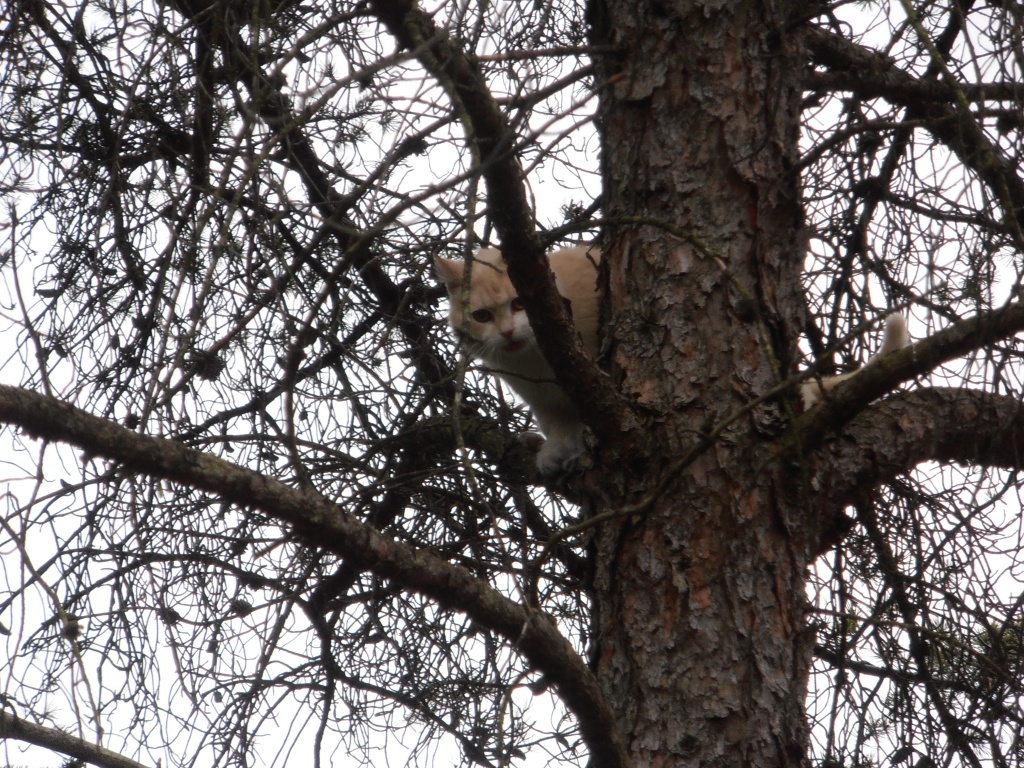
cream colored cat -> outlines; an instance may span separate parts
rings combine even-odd
[[[537,455],[537,468],[542,475],[552,475],[570,468],[583,451],[583,425],[574,404],[555,382],[554,373],[540,351],[524,310],[510,281],[500,251],[492,247],[477,252],[472,269],[468,316],[463,313],[462,297],[465,269],[464,261],[435,257],[435,271],[449,291],[451,327],[473,355],[511,387],[529,407],[546,440]],[[574,323],[586,349],[596,356],[598,315],[597,268],[601,256],[600,249],[578,247],[558,250],[548,256],[559,293],[569,300]],[[899,313],[887,317],[882,347],[869,361],[868,365],[884,355],[907,346],[909,342],[905,319]],[[805,382],[800,389],[805,408],[810,408],[841,381],[855,375],[857,371]]]
[[[530,408],[539,428],[546,438],[537,455],[537,468],[542,475],[550,475],[569,469],[583,451],[583,425],[574,404],[555,382],[554,373],[537,346],[534,334],[507,274],[505,264],[498,249],[486,248],[477,252],[471,272],[468,316],[464,316],[461,296],[465,270],[464,261],[435,257],[435,271],[449,291],[451,326],[473,355],[511,387]],[[597,351],[598,302],[597,297],[597,265],[600,258],[600,250],[578,247],[554,251],[548,257],[559,293],[569,300],[572,317],[586,349],[594,356]]]

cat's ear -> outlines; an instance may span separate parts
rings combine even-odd
[[[465,267],[463,260],[448,259],[436,254],[433,259],[435,275],[451,290],[457,288],[462,285]]]

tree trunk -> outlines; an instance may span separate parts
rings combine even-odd
[[[620,53],[605,60],[600,115],[604,141],[605,206],[609,219],[628,223],[608,229],[609,307],[605,325],[611,374],[646,421],[639,455],[623,455],[614,444],[601,444],[587,507],[595,514],[636,504],[635,513],[602,525],[595,536],[596,670],[618,713],[636,766],[805,766],[807,741],[804,707],[811,642],[805,628],[805,572],[820,534],[799,480],[765,472],[786,413],[781,403],[758,406],[705,441],[703,435],[789,374],[802,312],[796,160],[800,41],[785,25],[785,8],[743,0],[711,4],[610,1],[593,9],[596,35]],[[702,448],[669,486],[659,485],[671,460]]]

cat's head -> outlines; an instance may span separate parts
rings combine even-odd
[[[486,359],[521,353],[534,345],[534,336],[516,292],[508,277],[505,263],[497,249],[484,248],[475,255],[470,277],[468,315],[464,313],[462,292],[465,281],[466,265],[464,261],[434,256],[435,273],[448,289],[451,325],[455,332],[470,344],[472,352]]]

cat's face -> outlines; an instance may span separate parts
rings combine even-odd
[[[474,353],[485,359],[521,354],[534,346],[534,336],[516,291],[508,278],[504,262],[496,249],[482,249],[475,257],[470,279],[468,315],[464,313],[462,294],[466,266],[463,261],[435,257],[434,263],[437,275],[445,284],[449,292],[450,322],[453,329],[471,343]]]

